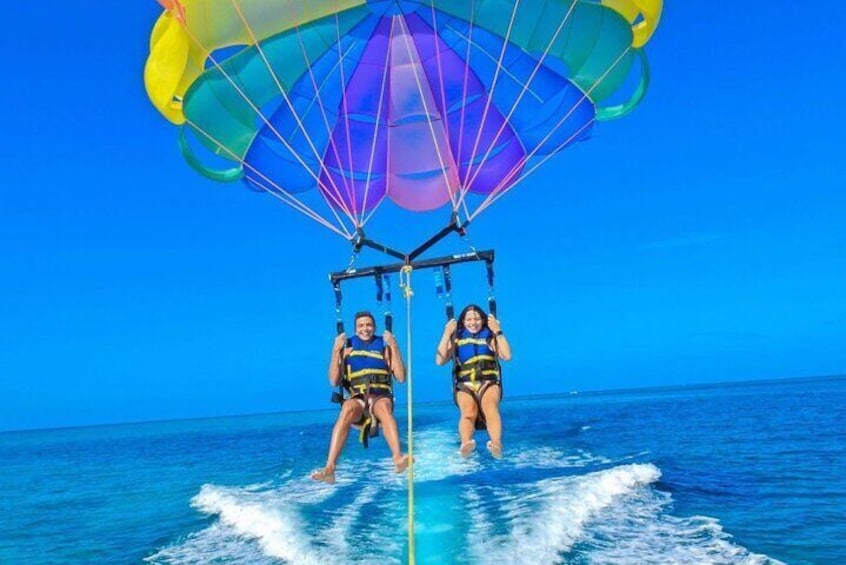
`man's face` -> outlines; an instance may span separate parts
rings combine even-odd
[[[355,322],[355,334],[364,341],[368,341],[373,337],[375,330],[375,322],[368,316],[361,316]]]

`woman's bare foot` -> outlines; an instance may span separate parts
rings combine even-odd
[[[326,467],[312,473],[311,477],[313,480],[325,482],[329,484],[335,484],[335,477],[334,468]]]
[[[488,441],[486,445],[487,449],[490,453],[493,458],[497,459],[502,459],[502,454],[503,448],[502,444],[498,442]]]
[[[409,466],[410,460],[408,455],[403,455],[398,458],[394,459],[395,471],[397,473],[401,473],[405,471]]]
[[[466,458],[470,456],[474,452],[476,448],[476,441],[472,439],[467,442],[461,444],[459,451],[461,457]]]

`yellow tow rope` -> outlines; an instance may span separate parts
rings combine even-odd
[[[407,326],[406,330],[407,340],[407,440],[409,461],[408,472],[408,561],[409,565],[415,565],[416,557],[414,521],[414,460],[413,437],[413,419],[412,342],[412,320],[411,299],[413,295],[411,284],[411,275],[412,269],[411,265],[404,265],[400,273],[400,283],[406,302],[406,314]]]

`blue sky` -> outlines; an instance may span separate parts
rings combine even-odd
[[[843,26],[846,6],[755,1],[725,5],[670,1],[648,50],[653,80],[646,99],[633,115],[596,127],[591,140],[564,151],[479,218],[470,231],[475,246],[497,250],[497,294],[501,317],[516,354],[506,371],[506,394],[517,395],[846,373],[846,169],[842,129],[846,125]],[[334,329],[334,300],[326,273],[345,267],[351,254],[346,242],[266,196],[199,178],[180,158],[175,131],[149,104],[141,81],[149,33],[161,8],[153,1],[107,3],[83,12],[69,2],[52,5],[46,16],[36,4],[12,3],[7,31],[4,87],[0,93],[5,134],[3,195],[0,214],[0,430],[322,408],[329,408],[325,369]],[[448,369],[435,367],[431,359],[444,319],[429,271],[413,273],[413,365],[416,401],[449,400]],[[465,266],[455,268],[455,302],[483,301],[487,291],[482,267]],[[377,221],[374,236],[403,245],[422,236],[401,213]],[[359,308],[375,309],[370,281],[348,287],[346,318]],[[394,287],[399,340],[407,343],[405,305]],[[466,250],[464,242],[454,240],[432,251],[434,255]],[[358,265],[383,262],[377,255],[364,254]]]

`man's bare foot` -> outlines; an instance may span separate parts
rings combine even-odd
[[[502,444],[498,442],[488,441],[486,445],[487,449],[490,453],[493,458],[498,459],[502,459],[502,452],[503,448]]]
[[[409,466],[410,460],[408,455],[403,455],[398,458],[394,459],[395,471],[397,473],[401,473],[405,471]]]
[[[460,457],[467,458],[474,452],[476,448],[476,441],[472,439],[467,442],[461,444],[459,451]]]
[[[335,484],[335,477],[334,468],[327,467],[311,473],[311,477],[313,480],[325,482],[329,484]]]

